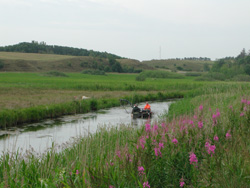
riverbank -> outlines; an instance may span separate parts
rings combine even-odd
[[[166,187],[170,186],[177,187],[181,186],[188,187],[247,187],[250,183],[249,175],[250,151],[249,129],[250,115],[250,102],[249,89],[239,87],[221,88],[210,88],[208,92],[203,92],[203,94],[185,98],[173,104],[170,108],[169,114],[159,122],[149,123],[138,129],[121,125],[117,127],[102,127],[94,134],[76,140],[72,143],[64,146],[63,151],[58,153],[54,147],[42,156],[37,156],[35,152],[30,151],[23,155],[16,153],[6,154],[0,158],[0,173],[1,187],[126,187]]]
[[[36,106],[28,108],[14,110],[12,109],[4,110],[0,111],[0,128],[4,128],[13,126],[17,126],[26,123],[37,122],[45,119],[52,118],[56,118],[65,115],[75,114],[82,113],[86,113],[91,111],[95,111],[100,109],[109,108],[121,105],[119,98],[96,99],[92,98],[93,99],[83,99],[85,100],[80,99],[65,103],[59,104],[44,105]],[[132,102],[132,103],[137,102],[161,100],[165,100],[179,98],[183,98],[184,93],[180,92],[175,92],[165,93],[159,92],[155,94],[153,93],[146,94],[148,95],[143,95],[135,94],[131,96],[124,96],[123,98],[128,100]]]

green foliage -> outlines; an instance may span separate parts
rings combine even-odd
[[[176,67],[178,71],[179,69],[180,71],[183,70],[183,67],[178,66]]]
[[[208,63],[205,63],[203,67],[203,71],[206,72],[210,71],[210,67],[209,67]]]
[[[4,63],[1,59],[0,61],[0,69],[3,69],[4,67]]]
[[[197,77],[202,75],[202,73],[195,72],[191,72],[189,73],[185,73],[185,76],[188,76]]]
[[[233,80],[231,81],[237,81],[250,82],[250,76],[248,75],[246,75],[242,74],[244,75],[239,74],[241,75],[237,75],[231,79]]]
[[[55,77],[68,77],[68,75],[62,72],[55,71],[51,71],[43,74],[44,76]]]
[[[204,74],[200,77],[196,78],[197,81],[216,81],[214,80],[225,81],[227,78],[227,76],[222,73],[218,72],[212,72],[210,73]]]
[[[98,70],[84,70],[83,69],[82,74],[98,75],[106,75],[104,71]]]
[[[146,80],[146,76],[142,74],[140,74],[136,77],[136,81],[145,81]]]
[[[144,71],[139,74],[142,75],[148,78],[168,78],[179,79],[184,78],[184,76],[180,74],[168,72],[169,71]]]

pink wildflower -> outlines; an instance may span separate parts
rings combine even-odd
[[[244,116],[245,115],[242,111],[242,113],[240,113],[240,117]]]
[[[209,155],[211,153],[213,153],[214,155],[216,147],[215,145],[210,145],[209,149],[208,150]]]
[[[246,105],[247,101],[247,100],[242,98],[241,103],[245,103]]]
[[[216,117],[220,117],[220,114],[219,109],[216,109]]]
[[[250,105],[250,101],[247,101],[247,105]]]
[[[116,155],[120,158],[121,158],[121,152],[120,151],[116,151]]]
[[[149,181],[143,183],[143,188],[150,188],[150,186],[148,182]]]
[[[214,137],[215,142],[216,141],[220,140],[219,139],[217,135],[215,136]]]
[[[198,161],[198,160],[195,154],[193,153],[191,153],[189,157],[190,164],[197,163]]]
[[[155,154],[155,156],[161,156],[161,153],[160,148],[154,148]]]
[[[146,123],[145,126],[146,132],[151,132],[151,125],[148,123]]]
[[[230,139],[231,137],[230,131],[229,130],[226,134],[226,139]]]
[[[214,119],[216,119],[217,115],[216,117],[216,114],[213,114],[212,117]]]
[[[204,110],[203,109],[203,105],[200,105],[199,108],[200,111]]]
[[[76,175],[80,174],[79,173],[79,170],[76,170]]]
[[[145,142],[146,144],[145,137],[142,137],[139,141],[140,142],[140,146],[141,146],[143,150],[145,146],[144,147]]]
[[[172,143],[177,144],[178,142],[178,141],[175,137],[172,141]]]
[[[201,129],[203,126],[203,122],[201,121],[198,122],[198,127]]]
[[[193,117],[196,121],[197,117],[195,114]]]
[[[182,179],[180,182],[180,187],[183,187],[185,183]]]
[[[162,144],[160,141],[159,145],[159,149],[164,148],[163,142]]]
[[[144,167],[143,166],[139,166],[138,168],[139,176],[143,176],[145,174],[144,169]]]
[[[157,131],[158,129],[158,125],[154,125],[153,128],[154,131]]]
[[[158,155],[158,148],[154,148],[155,154],[157,157]]]
[[[214,152],[216,148],[216,146],[215,145],[211,145],[209,144],[211,143],[207,142],[206,141],[205,146],[207,150],[208,154],[213,153],[213,154],[216,152]],[[212,154],[211,155],[212,157]]]
[[[114,186],[110,185],[109,184],[109,188],[116,188]]]

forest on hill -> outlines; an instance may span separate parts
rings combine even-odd
[[[68,47],[62,46],[52,45],[48,45],[44,42],[40,42],[40,43],[36,41],[32,41],[31,43],[27,42],[22,42],[18,44],[1,47],[0,46],[0,51],[9,52],[15,52],[32,53],[51,54],[65,55],[80,56],[87,56],[104,58],[108,58],[121,59],[122,57],[109,53],[105,52],[101,52],[90,50],[83,49],[79,48]]]

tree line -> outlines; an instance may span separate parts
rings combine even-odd
[[[205,79],[218,80],[226,80],[245,81],[250,81],[250,51],[247,53],[245,49],[243,49],[238,56],[234,57],[227,57],[219,59],[214,63],[210,69],[209,73],[203,76]]]
[[[14,52],[33,53],[52,54],[64,55],[81,56],[88,56],[104,58],[108,58],[121,59],[122,57],[109,53],[105,52],[101,52],[90,50],[83,49],[79,48],[68,47],[62,46],[52,45],[48,45],[44,42],[40,42],[40,43],[36,41],[32,41],[31,43],[27,42],[23,42],[18,44],[1,47],[0,46],[0,51],[10,52]]]

